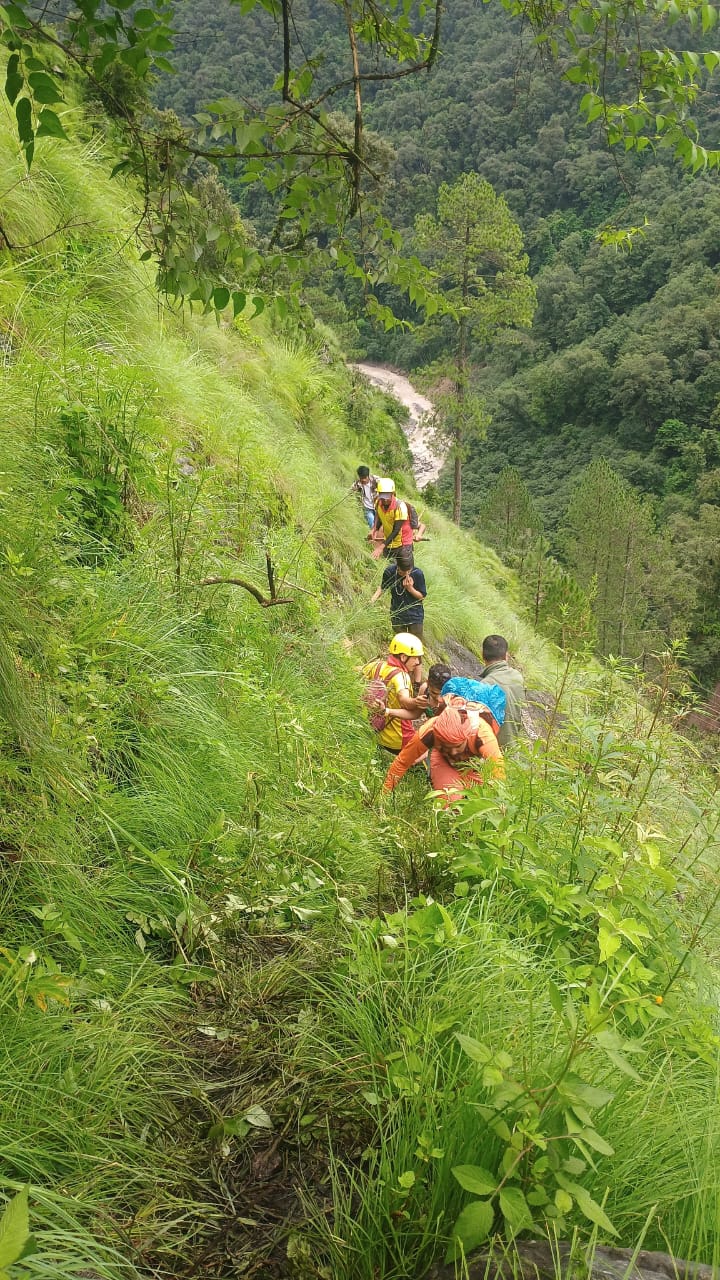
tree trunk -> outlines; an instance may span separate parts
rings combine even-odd
[[[462,290],[462,310],[458,327],[458,344],[456,356],[456,382],[457,416],[454,433],[455,453],[454,468],[453,522],[460,525],[462,490],[462,454],[467,370],[467,321],[465,310],[468,301],[469,289],[470,243],[470,223],[466,221],[465,234],[465,251],[463,265]]]
[[[456,450],[454,460],[454,479],[453,510],[452,519],[458,526],[460,523],[461,504],[462,492],[462,471],[461,460],[459,450]]]
[[[630,559],[632,552],[632,517],[628,528],[622,579],[621,594],[618,609],[618,656],[624,657],[626,628],[627,620],[626,616],[627,604],[628,582],[630,567]]]

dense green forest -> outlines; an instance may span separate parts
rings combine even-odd
[[[569,548],[566,513],[587,466],[603,457],[645,505],[655,541],[638,569],[648,607],[624,629],[624,653],[640,657],[668,639],[688,635],[689,663],[702,684],[709,686],[720,673],[720,563],[718,553],[720,478],[717,241],[720,200],[714,175],[684,175],[662,150],[646,149],[640,154],[609,149],[599,124],[587,126],[578,114],[579,91],[529,50],[527,32],[502,9],[465,0],[443,14],[443,51],[431,74],[366,86],[366,125],[393,148],[383,156],[388,169],[384,199],[410,250],[418,249],[415,218],[434,211],[438,187],[472,170],[504,196],[523,233],[538,298],[532,327],[501,332],[472,350],[472,389],[491,421],[490,429],[465,445],[462,520],[518,565],[516,550],[493,525],[486,500],[507,465],[517,469],[534,502],[534,528],[544,528],[548,551],[587,586],[593,578]],[[200,3],[178,7],[180,76],[163,83],[159,101],[185,115],[199,109],[210,88],[262,101],[277,75],[276,23],[263,9],[239,21],[236,12]],[[442,317],[426,322],[396,289],[386,294],[396,313],[413,321],[412,331],[383,332],[361,313],[359,290],[326,270],[306,292],[313,306],[337,327],[349,352],[414,371],[427,389],[446,376],[452,341],[451,325]],[[312,3],[296,17],[299,39],[314,50],[329,79],[341,75],[342,29],[333,30]],[[271,226],[271,206],[231,180],[230,189],[261,230]],[[718,132],[715,96],[706,93],[696,105],[702,133],[712,140]],[[605,226],[638,229],[629,245],[598,241],[598,231]],[[451,510],[452,466],[437,486],[437,498]],[[679,29],[672,37],[680,48],[688,33]],[[616,652],[617,633],[601,648]]]

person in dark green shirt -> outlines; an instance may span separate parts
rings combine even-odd
[[[523,678],[520,672],[508,664],[508,641],[500,635],[487,635],[483,641],[482,654],[485,665],[481,675],[481,680],[498,685],[504,690],[506,697],[505,720],[499,731],[498,742],[503,750],[513,742],[522,730],[522,707],[525,701],[525,688]]]

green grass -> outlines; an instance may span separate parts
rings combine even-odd
[[[273,332],[267,321],[216,324],[161,308],[131,242],[135,193],[105,179],[109,161],[98,141],[61,146],[44,139],[28,177],[6,124],[0,125],[0,160],[7,179],[1,219],[12,241],[38,246],[0,257],[0,332],[4,333],[0,561],[0,1072],[0,1174],[4,1195],[28,1182],[39,1247],[26,1272],[69,1280],[85,1270],[111,1280],[182,1270],[213,1247],[259,1135],[235,1130],[226,1156],[211,1127],[262,1102],[280,1131],[299,1134],[291,1159],[302,1165],[302,1108],[341,1120],[339,1129],[312,1121],[310,1170],[332,1166],[332,1230],[313,1228],[337,1277],[415,1276],[442,1252],[466,1195],[451,1174],[452,1164],[495,1161],[501,1153],[477,1109],[484,1087],[452,1036],[459,1029],[505,1046],[535,1080],[547,1081],[568,1042],[549,984],[582,991],[597,963],[597,908],[616,905],[650,920],[667,947],[649,954],[650,976],[618,977],[639,1009],[682,958],[671,1022],[639,1023],[638,1082],[622,1077],[601,1124],[617,1155],[588,1172],[588,1186],[630,1243],[656,1203],[651,1235],[696,1258],[716,1259],[718,1117],[714,999],[717,960],[715,784],[664,729],[645,742],[649,715],[619,678],[576,662],[566,682],[564,716],[547,754],[519,751],[498,811],[479,811],[460,827],[428,804],[422,777],[409,777],[389,802],[379,796],[384,767],[362,714],[354,666],[385,647],[388,605],[367,606],[379,576],[350,485],[360,460],[403,474],[408,455],[393,416],[329,358],[324,338]],[[559,689],[563,661],[517,611],[515,581],[496,556],[433,512],[426,512],[430,540],[417,551],[429,583],[426,630],[432,655],[450,635],[477,652],[487,631],[506,633],[531,685]],[[388,950],[375,936],[406,925],[368,920],[402,909],[419,893],[447,902],[457,935]],[[208,576],[246,578],[267,594],[266,553],[291,604],[263,610],[239,585],[202,586]],[[600,863],[614,865],[619,883],[593,898]],[[587,916],[575,916],[569,890],[577,880],[589,897]],[[585,1060],[594,1079],[609,1069],[595,1046]],[[598,843],[615,831],[621,854]]]

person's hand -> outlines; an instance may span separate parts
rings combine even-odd
[[[414,705],[417,710],[424,710],[430,707],[431,704],[427,694],[419,694],[414,697],[413,701]]]
[[[380,558],[382,554],[384,549],[384,544],[380,543],[372,550],[372,557],[375,561]]]
[[[408,589],[414,587],[413,579],[410,571],[402,578],[402,584],[405,589]]]

